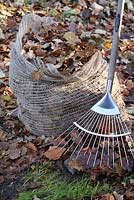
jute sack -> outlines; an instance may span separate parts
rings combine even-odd
[[[10,67],[9,74],[9,83],[11,88],[16,95],[18,103],[17,115],[19,119],[23,122],[27,129],[31,131],[34,135],[56,136],[60,134],[82,115],[89,110],[91,106],[99,100],[102,96],[105,90],[106,85],[107,69],[108,64],[106,62],[102,57],[100,51],[96,52],[88,62],[78,71],[68,78],[60,73],[54,66],[49,66],[44,63],[40,58],[36,57],[30,63],[25,56],[21,54],[22,46],[22,39],[24,35],[28,32],[29,28],[31,28],[36,31],[42,22],[45,27],[55,23],[52,18],[46,17],[41,17],[31,14],[27,14],[29,15],[24,16],[20,24],[19,30],[15,42],[12,46],[11,55]],[[121,107],[124,105],[119,94],[119,84],[117,78],[115,76],[113,91],[113,95],[116,100]],[[32,77],[33,72],[41,70],[42,75],[40,80],[33,80]]]

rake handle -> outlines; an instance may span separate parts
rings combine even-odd
[[[113,35],[112,48],[111,53],[109,66],[108,71],[108,80],[110,80],[111,84],[109,85],[111,85],[109,89],[110,91],[108,92],[111,92],[113,80],[114,79],[114,75],[116,66],[117,55],[118,45],[120,37],[121,28],[123,15],[124,7],[125,0],[118,0],[118,4],[117,8],[116,17],[114,29]]]

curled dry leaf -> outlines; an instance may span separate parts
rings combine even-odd
[[[29,156],[36,154],[37,150],[36,146],[32,143],[30,141],[27,145],[26,143],[27,153]]]
[[[69,165],[70,167],[79,171],[83,171],[82,165],[81,167],[78,162],[76,161],[78,160],[71,160],[69,163]]]
[[[6,139],[6,133],[2,130],[0,128],[0,141],[5,141]]]
[[[53,160],[58,160],[62,155],[65,151],[67,149],[60,147],[53,146],[51,147],[50,145],[49,149],[45,152],[45,155],[48,159]]]
[[[64,38],[68,41],[66,42],[70,44],[74,44],[80,42],[82,41],[77,37],[79,36],[75,35],[76,34],[70,31],[68,32],[67,32],[64,34]]]
[[[37,70],[39,71],[33,71],[32,74],[32,80],[38,81],[39,79],[40,81],[44,73],[44,70],[42,69]]]

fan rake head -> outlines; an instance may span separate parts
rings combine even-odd
[[[122,119],[120,115],[105,115],[99,114],[91,110],[89,110],[86,114],[81,117],[77,122],[74,122],[72,126],[56,139],[55,143],[60,148],[61,152],[64,148],[64,154],[71,151],[70,160],[79,160],[83,161],[86,168],[92,168],[98,166],[107,166],[114,169],[116,163],[122,167],[128,167],[133,164],[131,163],[134,157],[134,153],[133,150],[134,146],[133,139],[129,130],[126,124]]]

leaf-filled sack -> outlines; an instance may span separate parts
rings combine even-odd
[[[11,88],[17,97],[18,103],[18,110],[17,115],[21,121],[25,124],[26,128],[34,134],[39,135],[55,136],[60,134],[82,115],[95,103],[101,98],[105,90],[107,71],[107,63],[102,57],[101,53],[95,49],[95,47],[88,43],[82,40],[79,33],[67,32],[63,25],[49,17],[43,17],[33,14],[29,14],[24,16],[20,24],[19,30],[15,41],[12,45],[9,75],[9,82]],[[117,78],[115,78],[116,85],[113,90],[114,97],[117,97],[117,102],[123,104],[119,96],[119,87]]]

